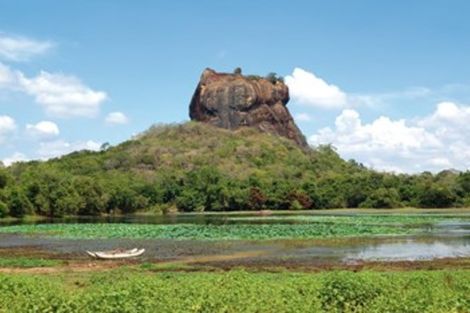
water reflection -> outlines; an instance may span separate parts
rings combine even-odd
[[[418,242],[412,239],[409,239],[402,242],[390,243],[386,243],[375,245],[370,245],[362,247],[357,251],[348,253],[343,259],[343,261],[348,262],[361,260],[362,261],[405,261],[428,260],[447,258],[451,258],[470,257],[470,240],[463,238],[457,238],[453,240],[426,242]]]

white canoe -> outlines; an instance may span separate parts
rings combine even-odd
[[[128,258],[137,257],[141,255],[145,252],[145,249],[141,249],[133,248],[135,249],[127,250],[123,250],[117,249],[119,250],[105,251],[98,251],[94,252],[90,251],[86,251],[87,254],[92,257],[100,259],[117,259]]]

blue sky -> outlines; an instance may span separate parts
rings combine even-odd
[[[6,1],[0,0],[0,160],[7,164],[20,159],[44,159],[82,148],[97,149],[102,142],[118,143],[155,124],[188,121],[188,104],[202,70],[209,66],[219,71],[231,71],[239,65],[245,73],[265,74],[273,71],[285,76],[291,90],[292,99],[288,106],[311,145],[333,143],[344,158],[353,158],[379,170],[403,172],[438,171],[445,168],[467,169],[470,165],[470,140],[465,136],[470,130],[470,26],[468,1],[214,1],[91,1]]]

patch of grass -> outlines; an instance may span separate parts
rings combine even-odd
[[[61,265],[63,262],[59,260],[47,259],[38,258],[22,257],[0,257],[0,267],[13,267],[22,268],[45,267],[51,267]]]
[[[382,312],[469,312],[470,308],[470,270],[447,271],[425,271],[380,273],[374,272],[353,272],[335,271],[326,273],[308,274],[283,272],[279,273],[251,273],[240,270],[227,272],[205,273],[151,273],[145,270],[131,271],[120,269],[105,273],[88,273],[73,279],[67,279],[62,275],[0,275],[0,312],[79,312],[83,313],[94,312],[176,312],[359,312],[377,313]],[[80,282],[80,288],[68,285]]]

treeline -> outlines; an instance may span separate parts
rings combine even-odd
[[[444,171],[434,175],[428,172],[416,175],[381,173],[366,168],[355,162],[342,160],[331,146],[322,146],[310,151],[303,151],[287,140],[249,130],[234,133],[194,123],[153,128],[138,138],[100,152],[77,152],[59,159],[43,162],[18,163],[6,168],[0,168],[0,217],[10,216],[19,217],[30,214],[46,216],[81,215],[96,215],[106,213],[132,213],[143,210],[162,212],[170,210],[197,211],[259,210],[263,209],[282,210],[345,208],[439,207],[461,207],[470,205],[470,172]]]

